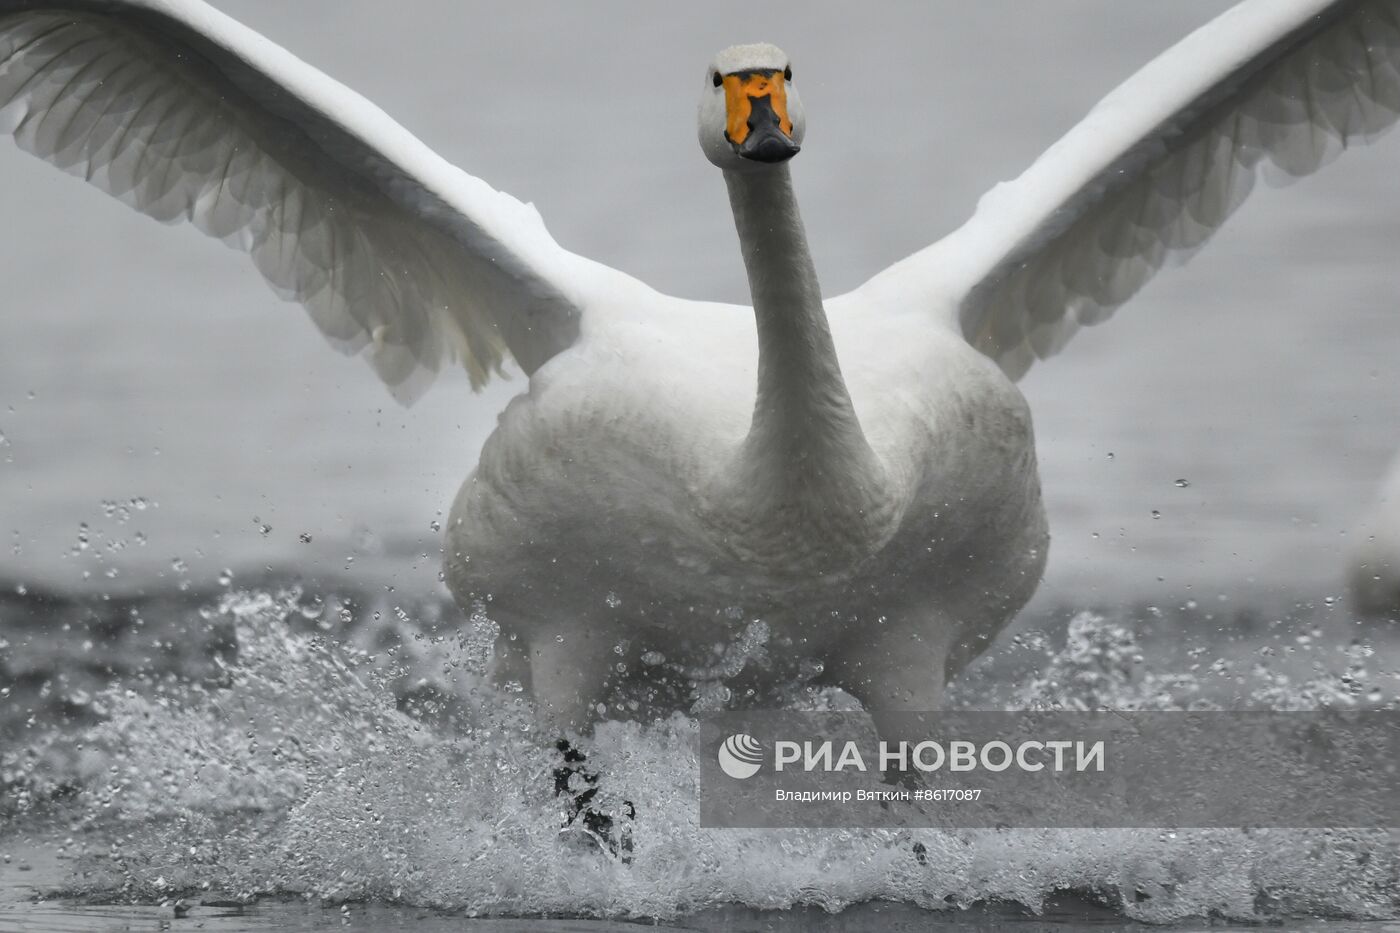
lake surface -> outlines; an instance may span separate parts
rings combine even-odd
[[[93,792],[105,767],[122,769],[120,802],[78,810],[95,839],[119,816],[145,869],[93,875],[98,897],[142,903],[101,913],[24,913],[17,929],[160,923],[158,877],[229,885],[228,898],[275,889],[355,902],[344,922],[382,929],[459,924],[463,910],[668,918],[707,929],[795,929],[816,921],[804,910],[894,899],[922,905],[906,913],[838,913],[822,927],[991,929],[1023,915],[979,903],[1049,904],[1058,890],[1128,890],[1118,867],[1177,876],[1171,909],[1109,906],[1107,917],[1239,916],[1269,884],[1304,893],[1279,915],[1379,916],[1395,840],[1348,841],[1370,867],[1344,864],[1335,842],[1121,836],[963,840],[968,857],[936,880],[889,873],[906,840],[796,837],[752,842],[737,856],[691,827],[661,829],[632,874],[557,843],[550,800],[534,799],[494,849],[480,845],[487,811],[466,792],[429,806],[394,785],[422,794],[464,766],[460,736],[388,725],[382,742],[350,737],[404,695],[406,678],[443,675],[442,640],[458,623],[438,584],[439,520],[521,377],[472,396],[463,376],[449,374],[414,408],[400,409],[361,362],[331,353],[299,308],[277,301],[242,257],[187,230],[163,228],[8,146],[0,146],[6,224],[0,226],[0,530],[0,671],[15,679],[0,719],[0,750],[44,749],[5,774]],[[1140,639],[1146,657],[1111,694],[1144,702],[1143,672],[1200,679],[1213,702],[1317,703],[1368,647],[1363,694],[1394,702],[1392,632],[1350,619],[1341,582],[1343,562],[1400,436],[1400,279],[1392,255],[1400,236],[1399,137],[1389,137],[1284,190],[1263,189],[1188,267],[1166,271],[1123,311],[1026,377],[1054,538],[1046,579],[1034,604],[965,688],[961,703],[1016,701],[1029,669],[1069,663],[1063,628],[1074,611],[1098,607]],[[744,301],[746,289],[721,180],[694,144],[694,100],[708,57],[729,43],[771,38],[790,51],[809,117],[808,140],[793,169],[825,291],[836,295],[958,225],[992,183],[1015,176],[1098,99],[1152,55],[1229,5],[1221,1],[902,3],[871,12],[829,2],[782,8],[718,2],[683,8],[612,2],[582,7],[421,2],[392,8],[365,0],[272,6],[243,0],[222,7],[366,95],[453,162],[536,206],[561,244],[685,297]],[[225,713],[265,703],[282,732],[310,744],[332,729],[359,763],[338,775],[249,753]],[[276,830],[227,830],[228,808],[164,793],[161,773],[206,781],[213,766],[241,805],[284,813]],[[395,645],[392,678],[336,681],[317,639],[328,630],[371,655]],[[339,909],[272,907],[228,918],[200,908],[207,930],[342,923]],[[617,772],[631,793],[666,802],[683,769]],[[684,724],[615,739],[615,747],[642,761],[681,740]],[[305,613],[218,603],[240,586],[266,601],[296,578]],[[598,126],[639,111],[647,116],[624,155]],[[368,801],[404,834],[388,841],[355,822]],[[502,808],[528,781],[489,780],[470,769]],[[210,658],[234,641],[243,667],[222,681]],[[23,882],[4,864],[0,930]],[[35,877],[73,894],[67,858]],[[1032,666],[1016,633],[1044,632],[1047,646]],[[1223,689],[1205,673],[1220,658],[1244,681]],[[328,842],[339,825],[359,827],[371,843]],[[238,842],[209,858],[189,834]],[[487,761],[513,749],[494,720]],[[362,901],[426,904],[450,914],[358,905]],[[338,706],[314,716],[319,675]],[[35,863],[50,847],[20,842],[9,847]],[[154,668],[177,681],[168,691],[140,680]],[[694,913],[728,901],[746,905],[734,916]],[[1250,667],[1271,646],[1279,659],[1262,675]],[[945,895],[974,913],[929,911]],[[81,741],[102,720],[130,727]]]

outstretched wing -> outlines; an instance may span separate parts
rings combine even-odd
[[[324,335],[344,353],[364,353],[382,380],[405,402],[417,396],[447,359],[461,360],[478,386],[511,355],[527,373],[576,340],[583,301],[576,280],[602,269],[566,252],[551,239],[534,210],[451,166],[367,101],[199,0],[0,0],[0,130],[12,132],[19,146],[101,187],[130,205],[164,222],[184,221],[247,252],[278,294],[303,303]]]
[[[998,186],[982,198],[973,217],[952,235],[888,269],[862,287],[872,294],[915,296],[932,308],[953,314],[966,339],[1017,379],[1038,359],[1057,353],[1081,325],[1098,324],[1137,292],[1170,257],[1185,258],[1202,245],[1245,199],[1264,165],[1294,177],[1310,174],[1358,139],[1368,141],[1392,124],[1400,111],[1400,0],[1246,0],[1177,44],[1120,86],[1016,180]]]

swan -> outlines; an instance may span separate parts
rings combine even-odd
[[[669,702],[667,684],[737,673],[726,643],[760,645],[737,676],[772,682],[791,673],[846,690],[876,715],[939,707],[945,682],[977,656],[1035,592],[1049,547],[1029,410],[1015,383],[1034,362],[1057,353],[1080,327],[1104,322],[1169,260],[1187,258],[1243,202],[1263,168],[1300,177],[1391,125],[1400,109],[1400,0],[1245,0],[1144,66],[1016,179],[989,191],[965,225],[843,295],[824,297],[800,216],[793,170],[807,121],[789,56],[769,43],[725,49],[703,71],[697,122],[701,150],[724,174],[753,306],[680,300],[558,246],[535,210],[448,164],[366,100],[199,0],[0,0],[0,124],[21,146],[163,222],[186,222],[246,253],[281,297],[300,302],[335,349],[363,356],[397,399],[412,402],[447,364],[461,364],[479,387],[511,361],[529,377],[527,389],[509,403],[453,505],[444,534],[445,580],[460,605],[484,604],[500,628],[496,676],[529,691],[545,724],[566,732],[617,712],[617,687],[633,687],[632,702]]]
[[[1355,611],[1365,616],[1386,617],[1400,619],[1400,457],[1391,466],[1374,501],[1361,521],[1362,541],[1351,551],[1348,568],[1349,587]]]

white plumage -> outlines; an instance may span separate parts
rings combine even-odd
[[[544,712],[563,725],[581,725],[607,695],[607,681],[701,668],[754,617],[768,625],[770,680],[800,658],[877,710],[936,706],[945,680],[977,653],[1035,591],[1047,547],[1029,415],[1011,380],[1132,296],[1166,260],[1195,250],[1245,198],[1261,165],[1298,176],[1390,125],[1400,108],[1400,0],[1248,0],[1171,49],[1118,89],[1018,179],[989,192],[965,226],[850,293],[822,302],[786,163],[763,161],[803,137],[803,108],[776,46],[742,46],[723,52],[703,83],[699,133],[705,153],[725,171],[755,307],[677,300],[557,246],[533,210],[447,164],[368,102],[198,0],[116,2],[0,0],[0,123],[26,148],[166,222],[186,220],[248,253],[279,294],[304,303],[320,329],[341,351],[363,353],[399,398],[412,399],[448,359],[461,361],[479,384],[510,355],[531,377],[528,391],[512,401],[455,504],[447,530],[448,583],[462,603],[488,597],[503,630],[501,673],[529,683]],[[767,152],[743,152],[744,130],[771,136]]]

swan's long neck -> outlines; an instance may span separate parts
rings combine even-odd
[[[880,469],[858,422],[841,370],[823,305],[818,281],[786,163],[756,173],[725,172],[725,176],[753,300],[759,348],[757,397],[750,429],[740,455],[739,476],[761,496],[784,490],[786,496],[838,498],[859,509],[878,486]]]

